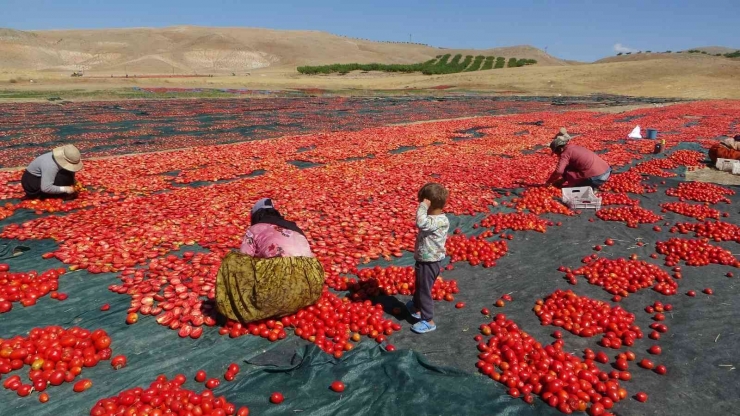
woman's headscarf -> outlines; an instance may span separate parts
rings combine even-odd
[[[721,141],[721,143],[727,147],[728,148],[734,150],[740,150],[740,135],[735,135],[734,138],[728,138]]]
[[[285,219],[274,207],[270,198],[262,198],[254,205],[251,211],[251,224],[254,225],[260,223],[272,224],[282,228],[297,232],[304,236],[305,236],[304,232],[298,227],[296,223]]]
[[[553,151],[559,147],[565,146],[571,139],[571,136],[568,134],[566,129],[561,127],[558,134],[555,137],[550,144],[550,147]]]

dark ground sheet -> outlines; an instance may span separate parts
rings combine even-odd
[[[106,329],[113,340],[113,355],[126,354],[130,365],[114,373],[107,361],[83,370],[82,377],[92,379],[94,386],[82,394],[73,394],[71,384],[48,388],[52,401],[41,405],[35,398],[18,398],[14,392],[0,388],[0,414],[29,415],[85,415],[98,399],[111,396],[129,387],[146,386],[159,374],[185,373],[189,380],[185,387],[202,389],[191,380],[196,370],[205,369],[211,377],[221,378],[230,361],[242,364],[242,371],[234,383],[223,382],[215,391],[238,405],[248,405],[254,414],[428,414],[432,415],[559,414],[538,400],[533,407],[507,396],[503,385],[475,373],[477,327],[492,320],[479,314],[482,306],[507,315],[545,345],[556,327],[542,327],[532,309],[534,302],[558,289],[572,289],[579,295],[609,301],[612,296],[580,277],[577,286],[570,286],[556,269],[562,265],[576,269],[596,245],[611,237],[617,242],[598,254],[612,259],[636,253],[641,259],[663,266],[663,257],[649,259],[657,241],[672,237],[664,223],[695,221],[672,212],[664,213],[663,232],[654,232],[650,223],[633,229],[620,222],[588,221],[595,213],[586,210],[579,217],[548,216],[564,225],[549,228],[546,233],[511,232],[516,238],[509,242],[509,253],[490,270],[458,263],[453,271],[442,272],[445,278],[458,280],[460,291],[454,302],[436,302],[435,319],[439,330],[422,336],[411,333],[407,324],[389,339],[400,351],[388,353],[368,338],[339,362],[291,335],[277,344],[252,336],[235,339],[220,336],[210,327],[199,340],[179,339],[176,332],[164,330],[149,317],[142,317],[136,325],[126,326],[123,321],[131,298],[107,291],[107,285],[118,282],[113,274],[91,275],[82,270],[61,277],[59,291],[69,293],[69,299],[61,303],[46,296],[27,310],[17,303],[11,312],[0,315],[0,338],[26,333],[34,326],[56,325]],[[635,316],[646,337],[630,348],[640,358],[649,358],[668,367],[668,375],[661,376],[630,363],[633,380],[623,383],[631,395],[641,390],[650,394],[647,404],[628,399],[615,407],[619,415],[708,415],[740,414],[740,375],[731,365],[737,365],[740,320],[736,280],[723,276],[733,268],[721,266],[688,267],[682,264],[683,276],[676,296],[666,297],[646,288],[619,303]],[[0,253],[4,244],[29,246],[31,250],[8,261],[13,270],[47,269],[61,265],[55,260],[40,260],[40,255],[55,246],[51,241],[24,242],[0,240]],[[647,338],[651,317],[642,309],[657,300],[674,305],[674,311],[665,315],[669,331],[657,343]],[[562,330],[566,350],[581,357],[584,347],[606,352],[612,359],[619,351],[598,347],[599,336],[585,340]],[[678,199],[666,196],[664,190],[678,184],[680,177],[658,186],[657,193],[629,196],[641,199],[642,206],[660,214],[659,203]],[[723,221],[737,223],[740,196],[734,195],[731,204],[719,204],[713,207],[731,215]],[[464,232],[474,234],[472,217],[453,218],[451,230],[460,226]],[[340,378],[348,385],[342,396],[328,390],[329,383]],[[266,401],[273,390],[283,392],[287,401],[278,407]],[[505,292],[515,299],[500,310],[492,305]],[[35,217],[32,213],[18,212],[0,225]],[[377,299],[390,307],[406,302],[407,297]],[[649,356],[645,349],[656,343],[664,349],[661,356]],[[736,242],[712,243],[740,253]],[[714,296],[700,294],[704,287],[714,288]],[[684,295],[691,288],[699,293],[695,299]],[[110,312],[97,310],[104,303],[111,303]],[[455,302],[466,302],[467,308],[454,309]],[[410,264],[408,255],[395,264]],[[639,238],[647,244],[641,248],[634,244]],[[24,378],[28,373],[27,366],[20,373]]]
[[[590,210],[577,217],[547,216],[554,221],[562,221],[562,227],[550,227],[545,234],[534,232],[505,232],[516,236],[509,244],[509,255],[498,260],[496,267],[486,269],[456,263],[454,270],[443,272],[444,279],[457,279],[460,291],[453,302],[439,302],[435,304],[436,331],[421,337],[406,330],[392,336],[394,345],[420,352],[430,361],[474,372],[478,352],[473,338],[478,332],[478,325],[492,321],[480,314],[481,308],[488,307],[493,315],[503,312],[544,345],[555,340],[549,335],[556,330],[561,330],[567,351],[581,357],[585,348],[606,352],[612,361],[618,352],[630,350],[637,354],[637,361],[645,357],[668,367],[667,375],[661,376],[630,363],[631,381],[621,382],[632,396],[639,391],[647,392],[650,399],[644,404],[631,399],[621,402],[613,409],[622,415],[699,415],[740,414],[740,376],[733,367],[739,365],[736,345],[740,342],[740,304],[736,303],[738,294],[737,269],[719,265],[692,267],[681,264],[683,279],[678,280],[678,295],[666,296],[645,288],[618,303],[637,317],[635,322],[646,336],[632,347],[617,350],[602,348],[596,343],[601,337],[581,338],[557,327],[541,325],[532,308],[536,299],[543,298],[558,289],[571,289],[578,295],[609,302],[612,296],[600,287],[589,285],[584,277],[578,277],[577,285],[571,286],[556,269],[562,265],[575,269],[582,265],[581,259],[594,252],[592,246],[599,244],[605,248],[598,255],[608,258],[628,257],[635,252],[641,259],[658,265],[670,273],[670,268],[665,267],[662,254],[656,260],[649,257],[655,250],[655,241],[666,241],[671,237],[693,238],[693,234],[671,235],[663,222],[693,222],[697,221],[672,212],[660,213],[659,203],[678,200],[665,195],[665,188],[677,185],[677,180],[666,179],[666,185],[659,185],[658,192],[641,196],[629,195],[641,199],[641,206],[666,217],[660,224],[662,232],[652,231],[653,224],[643,224],[634,230],[623,223],[600,221]],[[667,333],[657,342],[648,338],[652,316],[643,309],[657,300],[674,305],[673,311],[666,314]],[[712,207],[731,214],[724,221],[737,224],[740,196],[734,195],[730,206],[720,203]],[[740,247],[736,242],[710,242],[734,252],[737,258]],[[507,292],[515,299],[502,308],[495,307],[493,303]],[[661,345],[663,352],[658,356],[649,355],[646,350],[653,344]],[[708,296],[700,292],[707,287],[714,289],[714,296]],[[455,309],[454,304],[460,301],[467,303],[465,309]],[[606,238],[615,239],[615,245],[610,247],[603,244]],[[684,295],[689,290],[696,290],[697,296],[693,298]],[[635,246],[637,239],[643,239],[644,247]],[[728,271],[734,271],[735,278],[724,277]],[[609,365],[599,365],[605,370],[613,370]]]
[[[95,385],[84,393],[73,393],[71,383],[46,389],[51,398],[48,404],[39,404],[36,392],[30,397],[20,398],[10,390],[0,389],[0,415],[85,415],[100,398],[112,396],[127,388],[147,387],[159,373],[171,377],[181,372],[189,378],[184,387],[200,392],[204,386],[192,380],[196,371],[204,368],[210,377],[221,378],[229,364],[236,361],[242,368],[234,382],[223,382],[213,391],[239,406],[246,405],[254,415],[317,414],[357,415],[416,414],[420,415],[481,414],[554,415],[559,412],[545,406],[533,407],[503,394],[502,386],[460,370],[440,365],[411,350],[402,350],[390,353],[371,340],[365,340],[340,360],[334,359],[317,348],[291,335],[283,341],[272,343],[258,337],[246,336],[235,339],[220,335],[211,327],[197,340],[179,338],[176,331],[163,330],[153,319],[144,318],[129,327],[123,322],[130,298],[107,291],[107,285],[116,281],[114,275],[91,275],[84,271],[75,271],[60,278],[60,291],[70,293],[69,299],[61,303],[46,296],[27,310],[16,304],[12,311],[1,316],[0,338],[26,333],[32,328],[50,325],[75,326],[92,329],[103,328],[111,335],[114,355],[126,354],[129,365],[115,372],[106,361],[92,368],[85,368],[79,378],[90,378]],[[42,261],[45,267],[39,267],[38,256],[56,246],[51,240],[26,245],[30,250],[8,261],[17,271],[60,266],[56,260]],[[342,395],[328,390],[331,381],[342,379],[348,387]],[[282,392],[287,399],[281,406],[268,403],[269,395],[276,391]],[[8,375],[19,374],[26,379],[29,366]],[[98,307],[106,302],[112,306],[109,311],[101,312]],[[0,244],[11,243],[4,239]]]
[[[329,131],[350,131],[391,124],[463,117],[503,115],[529,112],[672,102],[668,99],[603,95],[574,97],[489,96],[468,95],[444,97],[330,97],[293,99],[289,98],[194,100],[142,100],[121,102],[89,102],[54,104],[40,103],[0,103],[0,168],[19,166],[30,162],[29,155],[36,155],[64,143],[76,143],[87,157],[93,157],[155,151],[200,145],[220,144]]]

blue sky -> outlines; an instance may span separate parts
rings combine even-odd
[[[249,1],[225,0],[0,0],[0,26],[24,30],[129,27],[160,27],[176,25],[233,26],[317,30],[338,34],[375,40],[409,41],[409,34],[414,41],[436,46],[460,48],[482,48],[528,44],[544,49],[557,57],[589,61],[616,54],[615,48],[659,51],[684,49],[700,46],[727,46],[740,49],[740,0],[721,0],[689,1],[685,0],[557,1],[479,1],[293,0]]]

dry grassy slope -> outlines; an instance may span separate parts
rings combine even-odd
[[[293,68],[298,65],[312,65],[345,62],[417,63],[445,53],[479,54],[534,59],[542,65],[567,65],[567,63],[530,46],[521,46],[483,50],[461,50],[436,48],[419,45],[386,43],[358,40],[316,31],[286,31],[252,28],[218,28],[180,26],[164,28],[145,28],[89,30],[20,31],[0,28],[0,71],[54,71],[69,72],[83,69],[89,73],[112,74],[144,74],[243,73],[262,68],[279,69]]]
[[[436,76],[426,76],[419,74],[352,73],[344,76],[337,75],[305,76],[288,69],[257,73],[250,76],[225,76],[209,78],[149,79],[129,79],[50,77],[39,80],[36,84],[5,84],[14,89],[46,89],[63,88],[97,90],[135,86],[146,87],[166,86],[173,87],[240,88],[265,89],[316,88],[332,90],[352,89],[360,91],[394,89],[400,91],[417,88],[428,88],[449,84],[459,90],[476,90],[494,93],[511,93],[535,95],[580,95],[596,93],[683,98],[688,99],[714,99],[723,98],[740,99],[740,60],[706,58],[702,59],[671,59],[561,66],[535,66],[520,68],[509,68]]]
[[[724,57],[717,57],[713,54],[720,53],[725,53],[734,52],[736,49],[721,47],[708,47],[706,48],[692,48],[698,50],[707,50],[708,54],[692,53],[685,52],[677,53],[676,52],[670,53],[635,53],[629,55],[611,56],[597,61],[594,63],[627,62],[663,59],[729,59]]]
[[[717,98],[740,98],[740,61],[723,58],[698,57],[694,59],[680,59],[644,60],[628,62],[602,63],[556,67],[530,67],[511,69],[484,71],[473,74],[453,74],[441,77],[432,77],[407,84],[415,87],[444,84],[454,85],[460,88],[481,89],[491,89],[536,94],[589,94],[594,92],[627,95],[672,97],[702,99]]]

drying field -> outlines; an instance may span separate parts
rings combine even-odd
[[[88,161],[78,177],[84,187],[76,201],[21,201],[20,171],[0,171],[0,374],[0,414],[113,414],[125,407],[138,408],[137,414],[160,414],[154,408],[187,409],[197,414],[261,414],[451,414],[552,414],[588,411],[592,414],[731,414],[738,408],[735,345],[740,342],[737,294],[738,195],[735,188],[682,181],[685,170],[703,166],[707,150],[721,135],[738,134],[740,101],[706,101],[615,114],[556,110],[543,101],[335,99],[282,99],[2,105],[3,167],[24,165],[40,152],[63,142],[76,142],[86,156],[112,156]],[[317,304],[280,319],[244,325],[217,317],[213,303],[216,276],[222,256],[239,247],[254,201],[269,195],[284,215],[300,224],[326,271],[326,288]],[[437,332],[413,336],[403,305],[413,291],[414,208],[417,189],[430,180],[443,183],[452,193],[446,210],[453,224],[447,245],[449,262],[435,286]],[[561,125],[575,136],[574,142],[600,153],[616,170],[602,192],[604,206],[598,211],[571,211],[558,201],[559,190],[541,186],[556,164],[546,144]],[[635,124],[659,130],[667,151],[653,156],[653,140],[624,140]],[[395,126],[389,124],[465,116],[479,117]],[[328,387],[337,379],[347,384],[341,395]],[[285,397],[281,404],[269,403],[274,391]]]
[[[542,111],[551,108],[551,100],[524,99],[518,100],[484,97],[458,98],[377,99],[355,98],[315,98],[295,99],[291,98],[200,100],[153,100],[110,102],[84,102],[57,104],[24,103],[2,104],[0,139],[4,145],[0,153],[0,167],[13,167],[28,163],[30,155],[39,154],[60,143],[73,142],[89,157],[95,157],[149,152],[205,145],[221,144],[316,132],[341,131],[353,131],[383,125],[481,115],[493,115]],[[574,103],[566,108],[579,108],[587,104]]]

